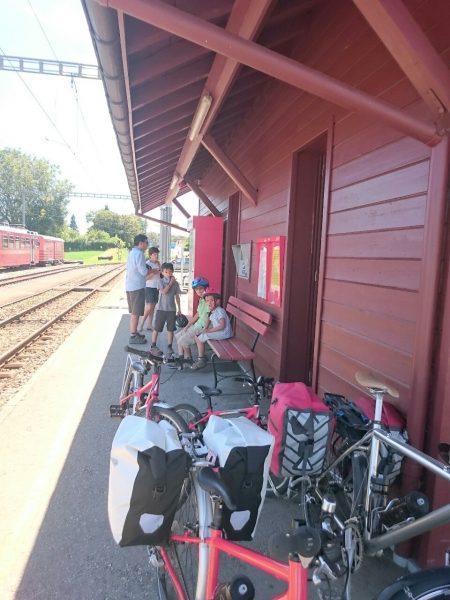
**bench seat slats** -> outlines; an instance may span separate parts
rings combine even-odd
[[[231,361],[251,360],[255,357],[255,353],[250,350],[242,341],[236,338],[230,338],[223,340],[208,340],[208,344],[219,359]]]

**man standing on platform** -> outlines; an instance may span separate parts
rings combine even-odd
[[[139,317],[144,316],[145,302],[145,289],[147,276],[147,269],[145,257],[145,253],[148,247],[148,239],[146,235],[142,234],[137,234],[134,239],[134,247],[130,250],[127,261],[126,281],[125,285],[128,307],[130,315],[130,335],[129,344],[145,344],[147,340],[145,336],[141,334],[137,331],[138,327]]]

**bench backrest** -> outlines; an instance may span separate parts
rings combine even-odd
[[[226,307],[226,311],[245,324],[260,335],[265,335],[272,321],[272,315],[269,313],[246,302],[233,296],[230,296]]]

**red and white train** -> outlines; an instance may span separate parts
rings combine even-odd
[[[0,224],[0,267],[39,266],[62,263],[64,259],[64,239],[42,235],[28,230],[24,227],[16,225],[12,226]]]

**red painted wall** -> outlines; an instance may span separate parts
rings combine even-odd
[[[253,207],[242,197],[239,243],[254,241],[263,236],[287,235],[293,154],[329,128],[334,121],[329,204],[327,227],[322,303],[319,308],[320,332],[317,353],[318,392],[333,391],[355,398],[361,393],[354,381],[355,370],[368,367],[390,379],[400,390],[399,408],[405,413],[409,412],[414,370],[414,348],[420,332],[417,327],[420,298],[420,279],[423,266],[423,240],[428,188],[430,149],[422,143],[406,137],[396,131],[268,78],[266,88],[251,112],[247,113],[224,149],[258,191],[257,207]],[[424,120],[431,121],[431,117],[416,91],[352,3],[352,1],[326,2],[322,12],[313,16],[306,36],[302,36],[293,57],[307,65],[378,97]],[[271,311],[275,319],[270,331],[257,345],[257,367],[260,372],[277,376],[280,372],[283,320],[283,308],[268,306],[257,297],[256,253],[253,251],[251,281],[238,280],[238,296]],[[448,3],[444,0],[428,1],[410,0],[405,3],[446,63],[450,65],[450,41],[448,33]],[[212,166],[201,185],[220,210],[226,210],[227,198],[237,190],[218,166]],[[289,280],[303,276],[294,270],[285,274],[285,286],[289,286]]]

